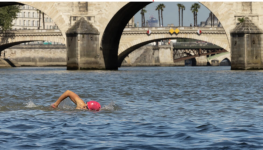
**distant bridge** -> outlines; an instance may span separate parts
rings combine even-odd
[[[0,46],[0,51],[1,51],[12,46],[22,43],[36,41],[49,41],[61,43],[66,45],[65,40],[60,30],[9,30],[11,31],[7,31],[4,33],[0,33],[0,39],[1,37]]]
[[[119,46],[118,55],[118,61],[120,65],[126,56],[133,51],[142,46],[152,42],[161,40],[165,39],[169,39],[186,38],[199,40],[211,43],[216,45],[222,49],[227,50],[225,51],[230,51],[230,48],[227,36],[224,29],[220,27],[147,27],[143,28],[125,28],[122,34]],[[170,34],[170,29],[179,29],[179,33],[177,35],[176,33]],[[197,33],[197,30],[201,30],[202,32],[199,36]],[[148,30],[151,30],[151,34],[149,36],[147,33]]]

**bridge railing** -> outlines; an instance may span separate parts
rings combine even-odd
[[[199,42],[174,42],[173,45],[182,46],[211,46],[216,45],[211,43],[205,42],[201,42],[197,41]]]
[[[205,42],[198,42],[200,43],[194,42],[175,42],[174,44],[173,42],[173,47],[176,48],[207,48],[218,49],[222,49],[222,48],[214,44]]]
[[[41,30],[36,29],[33,29],[29,30],[6,30],[5,33],[25,33],[40,32],[54,32],[61,33],[61,31],[57,29],[39,29]],[[3,33],[2,29],[1,31],[0,29],[0,34]]]
[[[125,28],[124,31],[131,31],[146,30],[150,30],[148,29],[153,30],[170,30],[171,28],[174,29],[178,28],[180,30],[199,30],[197,29],[204,30],[224,30],[224,28],[222,27],[175,27],[177,26],[172,27],[168,26],[170,27],[133,27]]]

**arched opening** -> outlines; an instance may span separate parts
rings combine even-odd
[[[118,57],[118,51],[120,40],[123,30],[131,18],[141,9],[145,6],[151,3],[149,2],[132,2],[128,3],[117,12],[112,18],[108,24],[106,28],[102,37],[101,45],[101,49],[103,53],[105,64],[106,69],[116,69],[120,66],[122,61],[124,58],[123,57],[127,54],[122,54],[122,55]],[[142,44],[134,45],[131,49],[130,47],[128,51],[135,48],[135,49],[138,48],[143,45],[147,44],[147,42],[143,42]]]
[[[125,66],[160,66],[158,65],[165,66],[181,66],[185,65],[185,59],[187,64],[191,63],[189,64],[196,66],[197,59],[192,59],[197,57],[199,66],[207,65],[207,61],[206,57],[212,54],[217,54],[221,53],[225,51],[224,49],[214,44],[204,41],[194,39],[182,38],[165,38],[163,39],[159,39],[146,41],[130,47],[122,52],[118,56],[118,63],[120,68],[122,64]],[[156,41],[163,41],[159,42],[159,46],[155,45]],[[160,45],[161,42],[164,45]]]
[[[222,66],[231,66],[231,63],[229,59],[227,58],[226,58],[222,60],[219,65]]]
[[[185,61],[185,66],[196,66],[196,59],[194,58],[186,60]]]

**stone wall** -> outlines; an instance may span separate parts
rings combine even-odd
[[[63,45],[20,45],[18,46],[14,46],[1,52],[1,56],[2,60],[4,58],[16,61],[20,66],[66,66],[66,47]]]
[[[128,55],[123,61],[121,66],[184,66],[184,61],[174,63],[173,60],[173,49],[171,46],[165,45],[167,46],[160,46],[156,47],[152,46],[144,46],[139,48]]]
[[[194,58],[196,59],[196,66],[207,66],[207,56],[202,56]]]
[[[5,60],[0,58],[0,68],[9,67],[11,67]]]

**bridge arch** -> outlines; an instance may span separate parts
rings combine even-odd
[[[222,60],[227,59],[231,62],[231,56],[230,52],[225,52],[223,53],[217,54],[213,56],[208,57],[207,59],[210,64],[212,64],[212,60],[218,60],[219,64],[220,62],[221,64]]]
[[[17,37],[13,39],[10,39],[10,41],[3,43],[0,44],[0,52],[10,47],[23,43],[37,41],[49,41],[56,42],[60,43],[65,44],[65,41],[63,37],[61,36],[60,38],[56,36],[41,36],[37,37],[33,36],[24,37],[20,36],[22,37]]]
[[[228,51],[230,51],[230,50],[227,44],[224,43],[228,41],[224,41],[218,40],[223,37],[221,37],[217,40],[210,37],[213,34],[201,35],[202,36],[195,34],[184,34],[172,35],[172,36],[169,34],[157,34],[149,36],[145,36],[142,38],[136,38],[136,35],[134,39],[134,40],[124,44],[125,45],[120,45],[118,53],[118,65],[120,66],[123,60],[132,52],[142,46],[155,41],[158,41],[166,39],[175,39],[188,38],[193,39],[200,40],[214,44]],[[225,36],[224,34],[223,36]]]
[[[116,69],[118,68],[117,64],[118,56],[118,48],[122,34],[123,30],[130,19],[133,16],[141,9],[147,5],[151,3],[152,2],[129,2],[121,8],[120,9],[109,21],[104,31],[101,42],[101,48],[103,52],[106,69]],[[229,31],[234,27],[233,22],[236,20],[230,20],[225,18],[226,14],[235,16],[234,15],[235,11],[231,11],[233,7],[233,3],[217,2],[199,2],[202,4],[207,8],[214,13],[221,23],[223,27],[226,32],[226,43],[230,48],[230,41],[229,43],[230,36]]]

